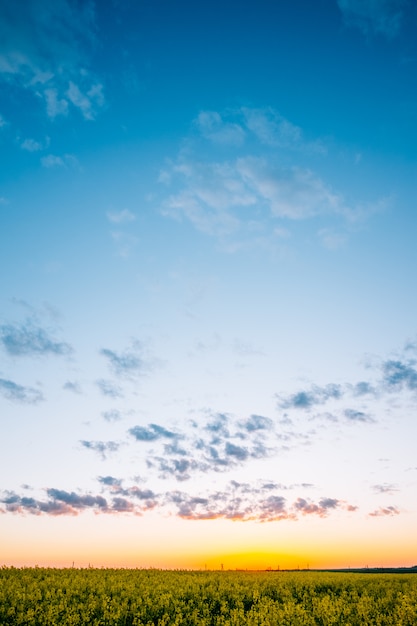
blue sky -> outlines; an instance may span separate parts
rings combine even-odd
[[[101,564],[200,567],[207,563],[266,567],[273,558],[292,567],[304,560],[312,565],[415,565],[416,484],[415,441],[417,395],[416,268],[417,8],[406,0],[332,0],[243,3],[91,2],[26,0],[20,5],[0,2],[0,268],[0,388],[1,446],[0,524],[3,528],[0,560],[8,564]]]

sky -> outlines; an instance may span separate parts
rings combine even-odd
[[[138,0],[26,0],[16,3],[0,0],[0,563],[6,565],[146,567],[199,569],[414,566],[417,562],[417,423],[417,245],[417,5],[410,0],[260,0],[253,2]]]

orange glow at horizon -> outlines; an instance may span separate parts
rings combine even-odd
[[[357,567],[394,567],[415,565],[417,561],[417,539],[410,540],[414,535],[411,528],[404,526],[403,533],[393,535],[392,519],[380,520],[367,523],[336,524],[330,519],[309,521],[270,523],[266,524],[233,522],[223,520],[196,522],[153,516],[142,518],[85,515],[69,518],[2,516],[3,527],[0,565],[28,566],[75,567],[114,567],[211,570],[228,569],[315,569]]]

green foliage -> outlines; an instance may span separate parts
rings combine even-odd
[[[240,572],[211,572],[109,569],[86,569],[12,568],[2,567],[0,571],[0,626],[53,626],[57,625],[134,626],[331,626],[335,625],[354,626],[415,626],[417,622],[417,574],[363,574],[308,572],[278,572],[262,573]]]

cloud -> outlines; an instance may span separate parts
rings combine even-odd
[[[335,192],[311,170],[294,165],[286,167],[260,156],[245,156],[226,162],[200,162],[196,158],[191,162],[183,162],[173,166],[170,176],[176,189],[162,204],[162,214],[178,220],[188,219],[196,229],[207,234],[222,237],[248,230],[265,228],[265,221],[274,220],[291,220],[296,221],[308,219],[321,215],[342,215],[350,212],[341,195]]]
[[[105,486],[114,488],[117,490],[121,488],[122,480],[108,475],[109,476],[102,476],[98,477],[98,481]]]
[[[398,486],[394,484],[385,483],[383,484],[377,484],[372,486],[373,491],[374,491],[379,494],[392,494],[399,491]]]
[[[81,387],[78,382],[74,381],[68,381],[64,383],[63,388],[64,389],[68,391],[70,391],[77,394],[81,394],[82,392]]]
[[[406,363],[400,360],[387,360],[382,364],[383,382],[388,389],[399,389],[406,388],[413,391],[417,390],[417,370],[413,366],[415,361],[410,361]]]
[[[166,494],[166,502],[174,507],[177,516],[189,520],[224,519],[236,521],[276,522],[283,520],[297,520],[300,516],[315,515],[322,518],[326,517],[334,511],[340,509],[352,512],[357,508],[333,498],[322,498],[318,503],[299,497],[295,502],[291,503],[279,493],[271,493],[271,487],[264,488],[231,482],[224,491],[219,491],[208,493],[203,496],[195,496],[179,491],[174,491]],[[276,489],[272,485],[272,490]]]
[[[263,431],[268,430],[272,430],[273,422],[270,418],[258,415],[251,415],[246,421],[242,422],[242,427],[249,432]]]
[[[85,119],[93,119],[104,103],[102,83],[88,70],[90,53],[96,41],[94,3],[89,0],[80,3],[72,0],[62,0],[46,3],[41,0],[26,0],[24,10],[17,3],[0,4],[0,79],[11,83],[20,90],[29,92],[36,98],[42,99],[45,104],[47,115],[51,118],[61,115],[67,115],[71,107],[79,111]]]
[[[128,348],[122,352],[117,352],[107,348],[100,349],[100,354],[105,357],[116,376],[128,378],[133,376],[142,375],[148,371],[150,367],[150,362],[144,358],[144,347],[142,343],[137,340],[133,340]]]
[[[240,111],[244,121],[244,125],[249,132],[262,144],[276,148],[283,148],[301,152],[325,154],[326,150],[325,146],[319,141],[310,142],[305,140],[302,129],[288,120],[272,107],[256,108],[243,107]]]
[[[123,480],[110,476],[98,477],[99,483],[113,495],[121,496],[130,498],[134,501],[139,501],[143,510],[148,510],[153,508],[156,506],[159,496],[150,489],[143,489],[135,485],[128,487],[123,487]]]
[[[302,514],[303,516],[308,515],[317,515],[320,517],[326,517],[331,509],[333,510],[339,507],[339,500],[331,498],[324,498],[317,503],[307,500],[303,498],[298,498],[294,505],[294,509]]]
[[[34,139],[28,138],[21,142],[21,148],[26,151],[31,152],[35,152],[43,149],[43,145],[39,142],[35,141]]]
[[[117,398],[122,398],[123,394],[121,388],[115,384],[111,381],[103,379],[100,379],[96,381],[97,388],[98,387],[103,395],[109,397],[116,399]]]
[[[374,517],[395,516],[400,514],[400,510],[397,507],[393,506],[388,506],[386,507],[381,507],[370,513],[369,512],[369,516]]]
[[[338,5],[348,26],[359,28],[365,35],[376,34],[380,34],[390,39],[398,35],[404,16],[404,11],[407,4],[407,0],[338,0]]]
[[[114,498],[110,501],[100,495],[82,494],[49,487],[46,491],[47,499],[42,500],[29,497],[22,497],[13,492],[4,492],[0,498],[0,502],[4,507],[3,511],[11,513],[22,514],[28,513],[34,515],[39,515],[43,514],[53,516],[69,515],[74,516],[90,509],[96,513],[112,513],[135,512],[135,506],[119,498]]]
[[[127,209],[124,209],[118,212],[112,212],[110,211],[106,214],[109,221],[115,223],[125,223],[135,221],[136,219],[135,215]]]
[[[55,168],[69,168],[67,167],[76,168],[79,166],[79,162],[75,156],[71,154],[65,154],[61,156],[50,154],[41,158],[41,162],[42,166],[48,169]]]
[[[46,330],[36,325],[28,319],[25,324],[19,325],[8,324],[0,325],[0,341],[7,353],[12,356],[45,356],[49,355],[64,356],[71,354],[73,350],[69,343],[56,341]]]
[[[289,238],[288,224],[325,217],[333,222],[326,228],[317,228],[318,239],[330,249],[336,249],[345,243],[351,221],[371,212],[372,206],[364,208],[347,200],[344,194],[317,173],[315,164],[327,156],[327,147],[319,140],[310,141],[305,138],[302,130],[271,107],[259,108],[242,107],[221,112],[201,111],[192,126],[192,131],[183,143],[177,158],[167,162],[159,177],[161,188],[160,210],[164,216],[180,221],[189,221],[198,231],[220,239],[229,251],[256,245],[269,246],[283,245],[283,237]]]
[[[196,127],[203,137],[219,144],[225,145],[229,144],[234,145],[241,145],[245,139],[245,131],[239,123],[233,122],[225,122],[218,112],[210,111],[201,111],[194,123]]]
[[[96,513],[114,514],[125,513],[140,515],[155,509],[190,520],[224,519],[234,521],[276,522],[283,520],[296,520],[303,516],[312,515],[324,518],[338,510],[353,512],[358,508],[336,498],[322,498],[317,503],[309,499],[299,498],[292,503],[279,492],[287,487],[271,482],[259,482],[252,484],[230,481],[223,489],[196,495],[177,490],[157,494],[149,489],[141,489],[136,485],[124,486],[123,481],[110,475],[97,478],[103,493],[98,495],[72,492],[53,488],[46,489],[47,500],[23,497],[13,492],[3,492],[0,496],[0,503],[4,507],[0,511],[17,514],[75,515],[86,510],[92,510]]]
[[[116,421],[118,421],[122,419],[122,414],[119,410],[115,409],[110,409],[112,410],[103,411],[101,414],[104,419],[109,422]]]
[[[44,399],[43,394],[37,389],[30,387],[20,385],[11,380],[0,378],[0,394],[7,399],[16,402],[31,404],[36,404]]]
[[[133,250],[137,244],[139,240],[136,236],[132,235],[129,233],[117,231],[112,231],[110,234],[112,238],[116,245],[118,254],[120,256],[123,258],[128,258]]]
[[[129,434],[133,436],[137,441],[141,441],[148,442],[155,441],[159,439],[166,438],[170,439],[179,437],[178,434],[168,430],[163,427],[156,424],[149,424],[148,427],[135,426],[129,429]]]
[[[70,80],[68,90],[65,92],[68,99],[74,106],[79,108],[84,118],[88,120],[94,120],[96,109],[104,105],[103,85],[99,83],[95,83],[90,86],[86,92],[82,92],[79,86]]]
[[[367,422],[372,423],[374,420],[366,413],[365,412],[347,408],[349,409],[344,410],[343,414],[349,421],[354,422]]]
[[[193,431],[185,433],[169,431],[153,424],[146,427],[136,426],[128,432],[139,441],[146,443],[156,443],[160,441],[162,445],[147,455],[146,462],[149,469],[155,470],[162,479],[174,478],[179,481],[186,481],[196,474],[215,472],[226,472],[257,459],[267,458],[276,452],[276,445],[279,439],[274,432],[273,423],[269,418],[254,415],[246,420],[239,420],[228,414],[209,412],[208,417],[192,422]]]
[[[80,442],[82,446],[99,454],[104,461],[108,454],[116,452],[119,450],[121,444],[117,442],[113,441],[104,442],[102,441],[93,441],[81,440]]]
[[[300,391],[288,397],[277,395],[278,401],[278,407],[286,409],[290,408],[301,409],[310,409],[318,405],[322,405],[331,400],[340,400],[344,394],[344,392],[340,385],[333,384],[329,384],[323,387],[313,386],[309,391]]]

